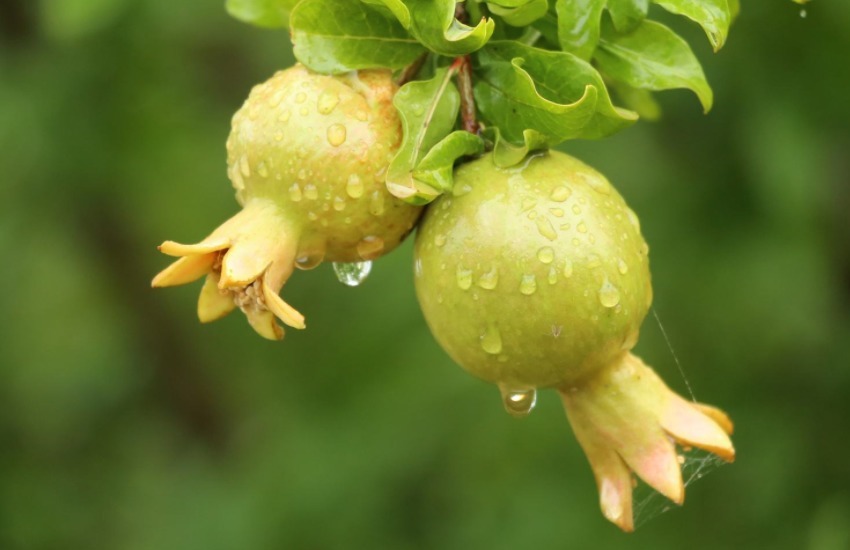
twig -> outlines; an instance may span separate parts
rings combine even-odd
[[[477,135],[480,130],[480,126],[477,120],[477,116],[473,90],[471,61],[469,55],[464,55],[455,59],[452,68],[457,70],[457,82],[461,100],[461,109],[462,125],[464,130]],[[469,24],[469,19],[468,14],[465,8],[465,2],[456,3],[455,16],[457,20],[464,24]]]
[[[411,64],[404,68],[398,79],[397,85],[402,86],[415,78],[425,63],[428,57],[428,52],[424,52],[411,63]]]

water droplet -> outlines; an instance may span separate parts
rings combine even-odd
[[[532,211],[528,213],[527,216],[529,220],[533,220],[537,217],[537,213],[536,211]]]
[[[299,202],[302,198],[302,191],[299,185],[296,183],[289,188],[289,195],[290,199],[294,202]]]
[[[466,269],[463,265],[459,263],[457,267],[456,274],[456,278],[458,286],[462,289],[466,290],[470,288],[472,284],[472,269]]]
[[[599,298],[600,302],[604,307],[609,308],[615,307],[620,302],[620,294],[618,289],[606,278],[602,286],[599,291]]]
[[[563,202],[568,199],[572,192],[568,187],[562,186],[556,186],[552,191],[550,197],[552,201],[559,202]]]
[[[318,190],[316,186],[312,184],[307,184],[304,188],[304,195],[307,199],[312,200],[316,200],[318,197]]]
[[[550,285],[553,285],[557,283],[558,279],[558,273],[557,269],[553,266],[551,266],[548,275],[548,279],[547,279]]]
[[[552,224],[546,216],[539,216],[536,221],[537,228],[539,233],[543,236],[551,241],[556,240],[557,236],[557,232]]]
[[[314,221],[318,219],[318,215],[315,212],[311,211],[309,212],[308,212],[307,216],[309,220]]]
[[[243,155],[240,159],[240,170],[242,175],[247,178],[251,176],[251,170],[250,166],[249,161],[246,155]]]
[[[298,173],[297,175],[298,179],[303,180],[307,178],[307,174],[306,169],[302,168],[301,168]]]
[[[434,243],[437,247],[441,247],[445,245],[446,241],[446,236],[443,234],[439,234],[435,236]]]
[[[586,233],[588,229],[587,228],[586,224],[584,222],[580,222],[577,226],[576,228],[579,233]]]
[[[537,257],[539,261],[545,264],[550,264],[554,259],[554,251],[551,247],[543,247],[539,249],[537,253]]]
[[[564,224],[560,224],[559,228],[564,231],[568,231],[571,227],[572,226],[568,223]]]
[[[562,271],[565,278],[569,278],[572,276],[573,272],[573,265],[571,261],[572,260],[566,259],[564,262],[563,270]]]
[[[328,128],[327,133],[327,140],[332,146],[337,147],[341,145],[345,142],[346,138],[346,127],[341,124],[333,124]]]
[[[321,93],[317,102],[317,109],[319,113],[326,115],[332,112],[338,104],[340,100],[339,96],[335,93],[326,90]]]
[[[502,350],[502,342],[501,335],[497,327],[493,323],[489,323],[484,333],[480,337],[481,346],[486,353],[493,355],[499,354]]]
[[[282,141],[284,137],[283,133],[279,132],[276,132],[274,136],[275,141],[280,142]]]
[[[359,121],[364,122],[368,120],[368,113],[364,110],[358,110],[355,114],[355,116]]]
[[[557,217],[563,217],[564,215],[564,210],[560,208],[550,208],[549,211],[551,214]]]
[[[801,18],[805,18],[807,17],[807,13],[806,9],[801,9],[799,13],[799,15]]]
[[[506,411],[514,417],[523,417],[528,415],[534,408],[536,404],[537,396],[535,389],[511,389],[504,386],[500,386],[504,406]]]
[[[283,109],[285,110],[282,110],[278,118],[279,121],[284,123],[288,121],[291,115],[290,111],[287,109]]]
[[[626,213],[629,220],[631,224],[632,224],[636,231],[640,232],[640,223],[638,218],[634,211],[627,207]]]
[[[595,254],[590,254],[587,258],[587,264],[589,268],[596,268],[602,265],[602,262],[599,256]]]
[[[384,211],[384,205],[385,201],[384,194],[379,190],[375,190],[372,194],[369,206],[369,210],[372,215],[379,216],[383,215]]]
[[[306,94],[303,92],[299,92],[296,96],[295,101],[300,104],[300,103],[304,103],[306,100]]]
[[[344,210],[346,206],[345,200],[344,198],[340,196],[336,196],[333,200],[333,209],[338,212]]]
[[[620,259],[619,258],[618,265],[618,271],[623,275],[627,274],[628,270],[628,266],[624,260]]]
[[[348,286],[353,287],[359,286],[366,278],[370,274],[372,267],[372,261],[345,263],[333,262],[333,269],[338,280],[342,283]]]
[[[308,107],[304,106],[299,109],[299,114],[302,116],[307,116],[309,113]]]
[[[455,197],[459,197],[467,194],[472,191],[472,186],[469,184],[465,184],[459,185],[454,186],[452,192]]]
[[[573,213],[577,215],[581,214],[582,210],[580,206],[576,204],[577,205],[573,205],[572,209]]]
[[[282,101],[284,95],[282,90],[279,90],[270,96],[268,103],[271,108],[276,108]]]
[[[526,212],[531,209],[535,207],[537,203],[537,199],[531,197],[527,197],[522,200],[521,209],[522,212]]]
[[[603,177],[591,176],[585,175],[585,180],[588,185],[597,192],[604,195],[610,195],[610,185]]]
[[[479,279],[477,283],[480,287],[487,290],[491,290],[495,289],[498,283],[498,271],[497,266],[493,265],[490,270],[482,274]]]
[[[357,245],[357,251],[361,258],[365,260],[371,260],[380,256],[384,249],[384,242],[382,238],[375,236],[366,236]]]
[[[269,174],[269,172],[265,162],[261,161],[257,168],[257,171],[261,178],[267,178]]]
[[[351,174],[348,179],[346,186],[346,192],[350,197],[355,199],[359,198],[363,195],[364,191],[364,186],[362,182],[357,174]]]
[[[321,251],[307,251],[299,254],[296,258],[295,263],[296,267],[302,270],[309,270],[318,266],[324,260],[324,253]]]
[[[520,286],[520,292],[524,295],[530,295],[534,294],[537,288],[536,278],[534,274],[524,274],[521,281]]]

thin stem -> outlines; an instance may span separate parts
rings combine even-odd
[[[473,90],[472,73],[472,68],[469,54],[456,58],[452,66],[457,69],[457,82],[461,100],[461,109],[462,125],[464,130],[474,134],[478,134],[480,130],[480,126],[477,120],[477,116]],[[464,24],[469,24],[469,17],[465,7],[466,2],[460,2],[456,5],[455,12],[455,16],[457,20]]]
[[[428,52],[424,52],[411,63],[411,64],[404,68],[396,83],[401,87],[415,78],[428,59]]]

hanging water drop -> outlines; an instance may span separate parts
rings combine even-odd
[[[500,385],[500,389],[505,410],[511,415],[515,417],[523,417],[528,415],[535,407],[537,398],[537,394],[535,388],[527,389],[513,389]]]
[[[348,179],[346,185],[346,192],[348,196],[355,199],[359,198],[363,195],[364,191],[364,186],[360,178],[357,174],[351,174]]]
[[[358,253],[362,259],[367,260],[374,259],[381,255],[384,249],[384,242],[382,238],[375,236],[365,236],[357,245],[357,249]]]
[[[333,262],[333,269],[338,280],[342,283],[348,286],[353,287],[359,286],[367,277],[370,273],[372,268],[372,261],[365,261],[363,262],[355,262],[349,263]]]
[[[477,283],[480,287],[487,290],[491,290],[495,289],[498,283],[498,272],[497,268],[494,264],[490,270],[482,274],[479,279]]]
[[[463,290],[467,290],[471,287],[472,281],[472,269],[466,269],[462,264],[458,264],[456,272],[456,278],[458,286]]]
[[[524,295],[528,296],[534,294],[537,288],[536,278],[534,274],[524,274],[522,278],[520,285],[520,292]]]
[[[613,308],[620,302],[620,294],[618,289],[606,278],[602,286],[599,291],[599,300],[602,305],[607,308]]]
[[[302,197],[302,191],[300,187],[296,182],[289,189],[289,196],[291,201],[296,202],[301,201]]]
[[[493,355],[498,355],[502,350],[502,342],[501,335],[497,327],[493,323],[489,323],[484,333],[480,336],[480,340],[482,348],[486,353]]]

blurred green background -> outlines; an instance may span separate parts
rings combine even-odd
[[[617,548],[754,548],[834,550],[850,548],[850,148],[850,2],[818,0],[802,8],[790,2],[746,2],[726,49],[713,56],[699,30],[679,23],[703,61],[716,93],[716,107],[707,117],[686,91],[660,94],[666,116],[657,123],[643,122],[611,139],[565,146],[607,174],[637,211],[652,249],[655,305],[697,398],[726,408],[736,422],[737,461],[689,487],[685,508],[654,516],[633,535],[624,535],[601,517],[591,474],[553,392],[543,392],[534,414],[519,422],[503,412],[497,390],[462,372],[434,343],[417,308],[412,286],[411,243],[377,263],[371,277],[356,290],[337,283],[329,266],[296,274],[284,293],[309,319],[310,328],[274,345],[257,337],[239,314],[205,327],[195,321],[197,286],[152,292],[148,281],[169,261],[154,248],[164,239],[197,240],[237,209],[225,174],[224,149],[230,118],[252,86],[293,61],[287,33],[258,30],[229,19],[219,0],[2,0],[0,12],[0,246],[4,257],[0,290],[0,549],[56,549]],[[656,323],[649,316],[637,351],[680,393],[687,389]]]

